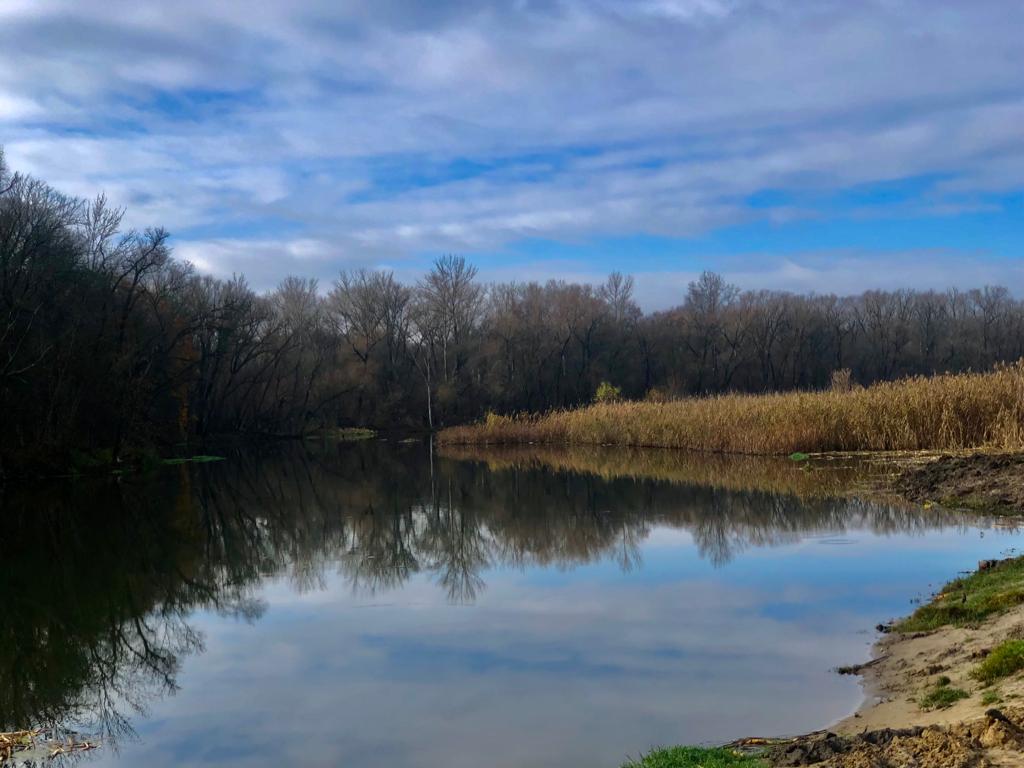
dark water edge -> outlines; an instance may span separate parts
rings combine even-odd
[[[854,682],[831,677],[828,666],[865,658],[874,622],[909,610],[908,599],[978,554],[1017,544],[1017,533],[934,510],[871,503],[834,495],[860,471],[852,467],[802,469],[783,462],[614,454],[438,456],[427,444],[377,440],[355,443],[308,441],[237,450],[224,462],[178,466],[145,475],[55,482],[7,490],[3,503],[5,561],[0,584],[0,730],[54,723],[103,736],[106,747],[83,758],[97,764],[278,764],[290,754],[283,743],[321,738],[324,764],[382,765],[474,764],[484,757],[480,733],[507,747],[507,764],[618,764],[622,757],[661,742],[722,740],[765,728],[809,730],[850,711],[860,698]],[[765,717],[787,695],[792,717]],[[206,704],[213,708],[198,721],[187,713]],[[258,732],[259,750],[239,746]]]

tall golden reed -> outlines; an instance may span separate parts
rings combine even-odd
[[[793,452],[954,450],[975,448],[1024,449],[1024,360],[989,372],[915,377],[858,389],[757,395],[726,395],[661,402],[621,402],[601,404],[537,415],[501,416],[490,414],[483,423],[446,429],[437,438],[443,444],[520,444],[527,443],[666,447],[709,452],[752,454],[788,454]]]

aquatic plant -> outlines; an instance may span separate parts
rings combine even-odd
[[[213,455],[196,455],[189,457],[176,457],[164,459],[161,462],[166,465],[177,465],[189,463],[210,463],[225,460],[225,457]]]

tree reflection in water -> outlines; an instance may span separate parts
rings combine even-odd
[[[263,614],[259,585],[270,577],[284,577],[297,592],[319,589],[330,572],[339,572],[355,592],[376,593],[399,588],[415,574],[428,574],[453,602],[472,602],[485,587],[485,573],[493,567],[574,566],[607,558],[627,570],[641,566],[641,543],[656,525],[689,531],[703,556],[723,565],[749,547],[773,546],[815,533],[867,528],[882,533],[916,531],[960,523],[956,516],[838,498],[833,494],[859,476],[851,467],[821,471],[813,478],[787,462],[690,458],[662,451],[659,455],[549,452],[437,457],[426,444],[398,445],[375,441],[361,444],[310,443],[237,453],[226,462],[169,469],[140,478],[52,483],[45,488],[10,490],[3,502],[5,564],[0,571],[0,730],[59,723],[102,735],[109,743],[130,733],[131,715],[145,713],[147,702],[175,691],[182,659],[203,650],[203,637],[188,624],[191,613],[201,610],[255,622]]]

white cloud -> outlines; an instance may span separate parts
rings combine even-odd
[[[392,260],[417,252],[494,250],[521,238],[570,239],[638,233],[688,237],[752,219],[790,220],[813,214],[799,206],[752,210],[744,199],[761,190],[834,192],[854,185],[924,176],[939,179],[911,208],[937,216],[993,205],[984,196],[1024,188],[1024,49],[1019,42],[1024,6],[1008,0],[867,2],[748,0],[551,0],[425,4],[408,0],[292,3],[180,2],[173,7],[129,2],[52,0],[44,3],[5,3],[0,28],[0,127],[10,163],[80,195],[105,189],[137,225],[161,224],[189,238],[240,241],[297,239],[243,233],[262,222],[286,225],[303,239],[326,243],[335,262]],[[276,271],[269,256],[249,267],[237,249],[200,255],[216,271],[260,269],[267,279]]]

